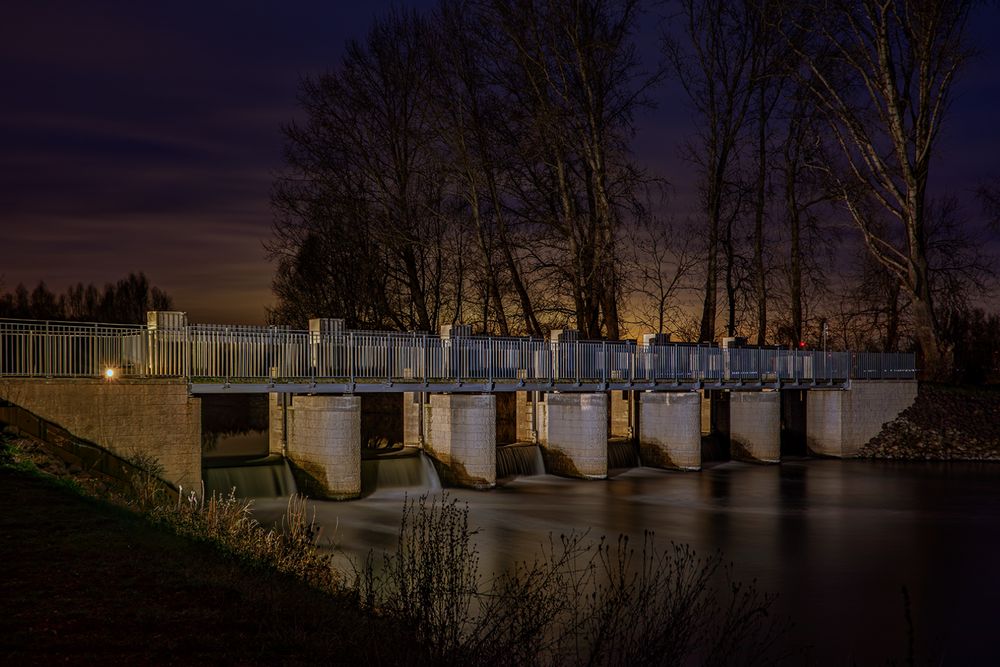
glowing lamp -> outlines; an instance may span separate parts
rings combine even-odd
[[[804,341],[799,341],[799,348],[805,348],[806,346],[806,342]]]
[[[112,368],[107,368],[104,373],[105,377],[109,380],[114,378],[115,374],[115,370]]]

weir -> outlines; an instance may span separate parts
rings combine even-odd
[[[171,483],[197,489],[201,482],[201,394],[266,393],[269,455],[287,458],[301,490],[315,497],[346,499],[362,494],[362,471],[384,466],[360,461],[363,444],[400,441],[431,456],[447,484],[490,489],[499,478],[538,469],[521,450],[497,448],[510,440],[533,444],[549,473],[588,479],[605,479],[610,468],[636,465],[693,470],[701,467],[701,437],[708,429],[725,438],[735,459],[779,463],[783,413],[780,392],[797,391],[796,423],[813,454],[849,457],[916,398],[913,355],[806,351],[674,344],[653,336],[642,341],[580,341],[574,331],[554,331],[549,339],[472,336],[468,326],[447,326],[440,336],[347,331],[339,320],[313,320],[305,333],[270,327],[188,325],[184,313],[150,313],[148,326],[83,325],[74,323],[0,321],[0,397],[30,410],[124,457],[136,452],[158,459]],[[513,393],[498,410],[497,395]]]

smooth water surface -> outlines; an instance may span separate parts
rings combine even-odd
[[[511,562],[533,557],[550,534],[589,530],[592,536],[626,534],[639,538],[645,529],[655,531],[657,542],[684,541],[705,554],[718,549],[734,564],[737,579],[756,579],[761,590],[779,594],[774,609],[795,623],[789,639],[810,663],[823,664],[906,662],[906,636],[901,588],[907,586],[912,602],[919,662],[928,657],[947,664],[995,664],[1000,657],[996,623],[1000,615],[1000,465],[885,463],[802,459],[771,466],[725,462],[696,473],[677,473],[637,467],[606,481],[576,481],[546,475],[520,478],[491,492],[449,490],[450,495],[468,503],[484,572],[501,569]],[[347,556],[394,547],[404,495],[402,489],[389,489],[349,503],[315,502],[317,519]],[[258,517],[267,523],[279,517],[285,502],[262,499],[256,504]]]

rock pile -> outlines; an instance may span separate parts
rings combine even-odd
[[[880,434],[860,449],[858,458],[941,461],[957,460],[972,461],[1000,461],[1000,390],[921,384],[916,402],[894,420],[886,424]]]

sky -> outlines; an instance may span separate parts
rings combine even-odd
[[[57,293],[77,282],[104,284],[139,270],[171,295],[192,322],[261,323],[273,299],[269,288],[274,269],[262,245],[270,236],[269,192],[274,175],[281,167],[281,127],[297,117],[296,95],[301,78],[335,67],[348,39],[363,37],[373,19],[394,4],[387,0],[359,2],[283,1],[59,2],[36,0],[5,6],[0,34],[0,292],[43,280]],[[1000,10],[982,10],[969,35],[982,54],[962,75],[932,178],[938,192],[952,192],[971,202],[970,191],[986,177],[1000,175],[998,112],[1000,105]],[[655,107],[638,115],[635,153],[641,162],[672,183],[676,203],[693,200],[692,169],[678,157],[678,147],[692,130],[690,114],[676,85],[668,82],[654,92]],[[655,55],[656,22],[650,17],[639,29],[640,52]],[[426,7],[433,3],[426,0],[396,5]]]

